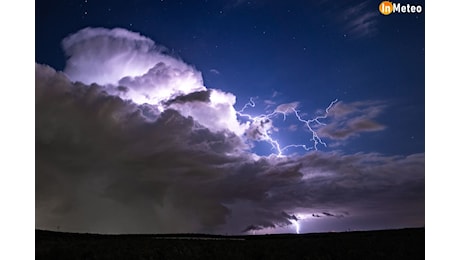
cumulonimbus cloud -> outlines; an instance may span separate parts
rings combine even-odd
[[[250,152],[243,133],[252,127],[237,121],[234,107],[235,95],[219,90],[209,89],[199,84],[199,72],[182,62],[165,54],[148,38],[123,30],[85,29],[63,41],[69,60],[63,73],[47,66],[37,64],[35,69],[36,121],[36,227],[50,229],[58,226],[68,231],[115,233],[147,233],[202,232],[230,233],[286,226],[300,215],[321,212],[348,212],[355,217],[375,212],[387,218],[389,225],[415,225],[424,222],[424,154],[405,156],[385,156],[377,154],[351,154],[312,152],[301,156],[283,157],[259,157]],[[126,92],[151,90],[149,100],[155,95],[158,81],[162,88],[180,80],[183,75],[196,79],[197,85],[180,92],[174,86],[166,87],[172,94],[160,102],[138,103],[127,97]],[[334,119],[349,118],[359,105],[342,104],[331,114]],[[140,74],[130,76],[126,65],[111,71],[116,61],[132,60]],[[142,77],[153,85],[144,88],[139,85]],[[370,217],[369,222],[375,226],[379,226],[379,219]],[[280,108],[296,108],[298,103],[290,103]],[[107,76],[99,78],[99,73],[108,72]],[[83,59],[94,54],[90,60]],[[86,71],[92,68],[98,72]]]
[[[64,72],[71,81],[77,81],[87,84],[95,83],[104,87],[107,92],[126,100],[131,100],[139,104],[145,103],[156,106],[163,110],[161,104],[185,95],[209,90],[203,85],[201,73],[191,66],[176,58],[166,54],[166,48],[158,45],[152,40],[141,35],[121,28],[110,29],[100,28],[85,28],[63,39],[63,47],[68,58]],[[219,90],[211,90],[208,102],[195,103],[189,102],[175,103],[174,108],[186,116],[192,116],[203,125],[213,131],[220,131],[229,130],[242,135],[246,126],[240,124],[237,120],[233,106],[236,101],[235,95],[229,93],[225,93]]]

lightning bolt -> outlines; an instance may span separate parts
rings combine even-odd
[[[309,149],[305,148],[305,146],[300,146],[307,150],[307,151],[313,148],[317,151],[317,144],[321,144],[325,147],[327,147],[327,144],[318,136],[317,132],[313,129],[311,125],[312,123],[316,123],[318,125],[324,125],[322,126],[326,125],[318,120],[322,119],[326,119],[329,113],[329,111],[333,106],[334,104],[338,102],[338,99],[333,100],[326,109],[324,115],[318,116],[312,119],[306,120],[302,119],[300,115],[298,110],[294,109],[293,110],[296,116],[299,121],[304,123],[312,134],[312,138],[310,140],[314,142],[314,146],[313,147]],[[297,147],[300,145],[291,145],[291,147]],[[289,147],[284,147],[287,148]]]
[[[276,152],[278,157],[282,157],[285,150],[289,148],[302,148],[307,151],[312,150],[318,150],[318,145],[320,144],[327,148],[327,144],[322,140],[314,129],[314,125],[321,126],[327,125],[319,120],[328,118],[329,111],[338,101],[338,99],[333,100],[325,110],[324,114],[308,120],[301,118],[300,111],[292,107],[291,106],[290,110],[284,111],[275,110],[269,114],[262,114],[258,116],[252,116],[248,113],[244,113],[247,108],[254,108],[256,105],[252,97],[251,97],[248,103],[247,103],[236,113],[241,117],[245,117],[250,122],[249,126],[255,133],[261,141],[265,141],[269,143]],[[293,112],[299,122],[303,123],[312,135],[310,140],[314,143],[311,147],[306,144],[290,144],[283,147],[271,135],[272,119],[278,115],[282,114],[285,121],[289,112]]]
[[[298,221],[297,220],[293,220],[291,221],[293,225],[294,225],[296,230],[296,234],[299,234],[300,232],[300,225]]]
[[[249,102],[245,104],[241,110],[237,111],[237,112],[239,115],[243,115],[240,113],[244,112],[245,109],[249,107],[250,107],[254,108],[256,105],[254,101],[253,102],[253,97],[250,97],[250,98]]]

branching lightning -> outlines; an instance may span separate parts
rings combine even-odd
[[[326,119],[329,113],[329,111],[333,106],[334,104],[338,102],[338,99],[333,100],[326,109],[324,115],[318,116],[312,119],[308,120],[306,120],[302,119],[300,115],[298,110],[294,109],[293,110],[296,116],[299,121],[304,123],[312,134],[312,138],[310,140],[314,142],[314,145],[313,147],[316,151],[317,149],[318,142],[319,143],[326,147],[327,147],[327,144],[318,136],[317,132],[313,130],[311,124],[315,123],[319,125],[326,125],[318,120],[322,119]]]
[[[257,116],[251,116],[250,114],[244,113],[247,108],[254,108],[256,105],[252,97],[249,102],[245,104],[241,110],[237,111],[237,114],[241,117],[247,118],[249,122],[249,126],[248,135],[254,139],[268,142],[277,153],[277,156],[283,156],[283,153],[286,149],[295,147],[302,148],[307,151],[312,150],[318,150],[318,144],[320,144],[327,148],[327,145],[319,136],[312,126],[316,125],[322,126],[326,124],[319,120],[328,118],[329,111],[338,101],[338,99],[333,100],[326,109],[324,114],[311,119],[306,120],[301,117],[300,112],[293,104],[293,106],[283,110],[275,109],[271,114],[264,114]],[[298,121],[304,124],[312,136],[310,140],[314,143],[311,147],[306,144],[290,144],[283,147],[271,135],[271,129],[273,128],[272,119],[273,118],[280,114],[283,115],[283,119],[286,120],[287,116],[292,113],[294,113]]]

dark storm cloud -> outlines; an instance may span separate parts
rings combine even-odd
[[[341,218],[347,216],[345,215],[349,215],[348,212],[344,211],[346,212],[340,213],[334,213],[326,212],[322,212],[322,215],[328,217],[332,217]],[[317,217],[321,217],[321,215],[319,214],[317,214],[313,216]]]
[[[185,232],[236,232],[289,226],[301,214],[339,215],[346,211],[359,216],[376,212],[399,221],[402,216],[414,216],[402,221],[410,225],[423,222],[424,166],[423,153],[404,157],[390,157],[377,154],[346,154],[314,152],[295,157],[260,157],[250,152],[244,140],[264,140],[272,126],[272,120],[260,119],[245,128],[246,137],[236,131],[242,129],[233,106],[236,96],[217,90],[207,90],[201,84],[201,74],[185,63],[161,53],[149,39],[125,30],[92,29],[88,27],[63,41],[69,58],[65,72],[61,73],[44,65],[36,65],[36,227],[51,229],[57,226],[69,231],[124,233]],[[336,140],[344,140],[364,132],[380,130],[384,127],[373,121],[385,106],[378,102],[339,103],[330,108],[327,126],[319,126],[318,134]],[[146,87],[152,99],[158,98],[159,103],[137,103],[123,97]],[[288,114],[300,104],[295,102],[279,105],[274,111]],[[125,75],[125,70],[148,68],[139,76]],[[97,78],[112,69],[117,69],[107,78]],[[126,62],[133,59],[131,66],[119,66],[119,60]],[[95,78],[103,83],[92,83]]]
[[[65,75],[43,65],[36,65],[36,227],[50,229],[60,226],[61,230],[74,231],[121,233],[189,232],[236,232],[288,226],[300,213],[335,212],[349,211],[351,215],[365,215],[371,212],[384,216],[391,222],[405,221],[407,225],[424,222],[424,154],[417,154],[405,157],[390,157],[377,154],[345,154],[314,152],[298,157],[256,157],[248,151],[240,137],[229,131],[212,131],[202,126],[192,117],[186,117],[172,108],[161,112],[155,106],[136,104],[108,94],[102,86],[70,82]],[[348,105],[342,104],[333,112],[335,120],[348,117],[359,109],[360,104]],[[375,107],[364,114],[377,113]],[[417,216],[409,221],[407,216]],[[200,97],[205,93],[196,93]]]
[[[146,120],[152,117],[144,114],[145,108],[109,95],[98,85],[85,86],[79,83],[72,83],[63,75],[46,66],[36,65],[36,216],[37,226],[41,228],[52,228],[57,225],[74,231],[111,232],[206,232],[228,231],[226,224],[229,218],[236,219],[240,230],[253,224],[253,229],[289,225],[297,210],[324,209],[348,206],[352,212],[355,203],[365,208],[379,201],[381,209],[393,202],[399,206],[414,202],[423,203],[423,154],[405,158],[391,158],[367,154],[343,156],[336,154],[312,153],[302,157],[281,159],[263,158],[255,161],[250,153],[240,152],[243,146],[239,137],[227,132],[214,133],[204,128],[197,128],[193,118],[185,118],[175,110],[166,110],[154,120]],[[236,215],[232,212],[244,213],[246,209],[238,207],[241,200],[248,203],[251,217]]]
[[[261,230],[265,228],[261,226],[251,225],[249,225],[249,226],[242,230],[242,232],[247,232],[255,230]]]
[[[293,220],[298,220],[298,218],[294,215],[290,215],[283,211],[282,214],[285,218]]]
[[[323,212],[321,213],[314,213],[313,212],[312,217],[318,218],[325,217],[342,217],[345,215],[335,215],[331,213],[327,212]]]
[[[210,93],[212,93],[208,90],[206,91],[204,91],[194,92],[187,95],[183,95],[176,97],[173,99],[166,102],[165,101],[165,105],[169,105],[175,103],[184,104],[182,103],[195,102],[210,102]]]
[[[342,218],[350,214],[346,211],[343,212],[337,213],[324,212],[320,213],[314,213],[313,212],[312,217],[318,218],[325,217],[331,217]]]
[[[127,232],[199,230],[203,225],[212,227],[223,223],[223,217],[228,213],[228,209],[220,205],[220,201],[207,197],[212,190],[206,189],[200,190],[200,186],[210,185],[220,179],[218,166],[231,163],[236,159],[223,155],[231,153],[240,148],[241,140],[232,133],[212,133],[206,129],[191,130],[196,126],[193,119],[184,117],[174,110],[166,110],[153,123],[145,118],[152,118],[143,114],[144,108],[105,93],[103,88],[96,85],[86,86],[79,84],[73,84],[62,74],[58,74],[48,67],[37,65],[36,74],[36,105],[37,121],[36,126],[37,162],[37,224],[47,226],[57,222],[63,227],[79,230],[91,230],[94,225],[97,231],[106,232]],[[202,208],[207,209],[195,218],[191,216]],[[183,220],[190,218],[188,222],[174,222],[178,218]],[[196,202],[190,203],[190,198],[195,198]]]
[[[362,133],[367,132],[371,132],[384,130],[385,126],[373,120],[382,112],[385,107],[385,103],[374,101],[365,101],[363,102],[357,102],[349,103],[339,102],[332,107],[329,112],[328,119],[331,121],[325,126],[318,129],[320,136],[327,137],[334,140],[345,140],[349,138],[358,136]]]

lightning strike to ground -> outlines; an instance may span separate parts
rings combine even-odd
[[[296,230],[296,234],[299,234],[300,232],[300,225],[298,221],[296,220],[292,220],[292,222],[291,220],[292,224],[294,224]]]
[[[292,107],[290,109],[295,115],[298,121],[304,124],[312,135],[311,140],[313,144],[311,147],[306,144],[290,144],[283,147],[282,148],[278,141],[271,136],[272,118],[282,113],[284,121],[285,120],[290,111],[282,111],[276,110],[269,114],[262,114],[258,116],[253,116],[247,113],[244,113],[247,108],[254,108],[256,105],[252,97],[251,97],[249,102],[245,104],[241,110],[237,111],[237,114],[241,117],[247,118],[250,123],[250,127],[255,125],[255,130],[260,140],[268,142],[277,153],[277,157],[282,157],[285,150],[289,148],[302,148],[306,151],[313,150],[318,150],[318,144],[320,144],[327,148],[327,145],[319,136],[312,126],[316,125],[321,126],[327,125],[319,120],[328,118],[329,111],[338,101],[338,99],[333,100],[325,110],[325,113],[314,118],[306,120],[301,117],[300,111]]]

